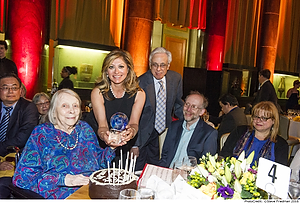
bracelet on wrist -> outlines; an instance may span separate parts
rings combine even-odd
[[[102,137],[103,132],[104,134],[106,133],[102,131],[101,133],[100,131],[100,135],[99,135],[101,140],[104,141],[104,137]]]
[[[134,138],[137,132],[135,128],[132,127],[134,133],[133,134],[132,138]]]

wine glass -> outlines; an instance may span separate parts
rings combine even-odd
[[[184,157],[182,163],[182,169],[186,171],[188,175],[189,173],[190,175],[190,173],[192,170],[193,169],[196,167],[197,167],[197,161],[196,157],[192,156],[186,156],[188,157]]]
[[[299,199],[300,197],[300,184],[295,182],[290,182],[289,186],[289,190],[288,194],[291,199]]]
[[[140,188],[138,191],[140,195],[140,199],[149,200],[154,200],[155,198],[155,191],[149,188]]]
[[[187,177],[187,172],[183,169],[183,165],[182,160],[177,160],[177,162],[176,160],[172,166],[173,171],[172,172],[172,181],[176,181],[175,180],[179,174],[180,175],[184,178],[182,179],[185,179],[186,181]]]
[[[131,189],[123,189],[121,192],[120,190],[119,199],[140,199],[140,194],[137,190]]]
[[[289,186],[289,190],[288,194],[291,199],[298,199],[300,196],[300,184],[299,173],[299,169],[291,169],[291,173]]]

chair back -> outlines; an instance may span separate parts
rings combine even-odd
[[[246,115],[247,121],[247,125],[250,125],[251,123],[251,115],[249,114]]]
[[[278,134],[280,136],[286,140],[288,140],[289,136],[289,122],[290,124],[289,118],[283,115],[280,115],[279,125],[279,129]]]
[[[220,151],[221,151],[227,139],[230,134],[231,133],[226,133],[222,135],[220,139]]]

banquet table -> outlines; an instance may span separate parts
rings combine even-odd
[[[293,119],[290,119],[289,130],[289,135],[292,136],[299,137],[300,139],[300,122],[292,120]],[[295,145],[295,147],[294,147],[292,155],[296,155],[295,154],[297,151],[298,150],[300,149],[300,145]]]
[[[89,196],[89,185],[84,185],[81,187],[67,198],[65,199],[92,199]]]

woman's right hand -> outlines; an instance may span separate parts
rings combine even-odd
[[[81,174],[75,175],[67,174],[65,178],[65,185],[68,186],[80,186],[89,184],[89,177],[87,177]]]

